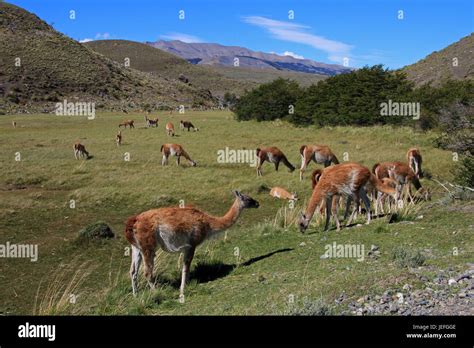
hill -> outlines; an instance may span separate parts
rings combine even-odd
[[[429,83],[434,85],[438,85],[445,81],[450,79],[457,80],[473,79],[474,75],[474,34],[467,36],[443,49],[440,51],[436,51],[414,64],[406,66],[401,70],[407,73],[408,78],[414,82],[418,86]],[[453,58],[457,58],[457,66],[453,65]]]
[[[245,89],[251,89],[258,84],[254,81],[238,80],[227,77],[208,66],[196,66],[183,59],[171,54],[142,43],[124,40],[98,40],[84,43],[84,45],[97,52],[119,63],[124,64],[125,58],[129,58],[131,68],[152,74],[154,76],[183,84],[180,80],[181,74],[189,81],[188,85],[194,86],[211,91],[213,95],[222,95],[228,91],[232,91],[238,94],[242,93]]]
[[[235,46],[226,46],[214,43],[186,43],[178,40],[168,41],[161,40],[156,42],[147,42],[148,45],[155,47],[183,58],[194,64],[205,65],[234,67],[234,58],[239,58],[239,66],[246,68],[301,72],[329,76],[352,71],[351,69],[335,64],[328,64],[317,62],[307,59],[298,59],[291,56],[283,56],[272,53],[257,52],[243,47]]]
[[[119,63],[124,64],[125,58],[129,58],[131,67],[138,70],[149,73],[155,76],[171,80],[178,81],[182,74],[187,79],[191,85],[211,91],[213,95],[223,96],[225,92],[232,92],[240,96],[245,90],[249,90],[260,84],[282,77],[295,80],[305,87],[326,77],[321,75],[269,69],[261,69],[255,68],[202,65],[195,65],[175,55],[142,43],[124,40],[99,40],[83,43],[88,47]]]
[[[70,38],[58,32],[35,15],[19,7],[1,2],[0,7],[0,50],[2,54],[0,58],[0,112],[6,113],[39,111],[44,112],[52,111],[56,102],[66,99],[79,101],[96,102],[98,108],[113,109],[130,109],[139,108],[149,105],[155,108],[167,108],[175,105],[212,104],[216,102],[209,93],[184,84],[149,75],[132,69],[127,69]]]

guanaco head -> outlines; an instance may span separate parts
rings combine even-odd
[[[255,200],[249,196],[245,195],[238,191],[234,191],[234,194],[236,198],[238,198],[240,203],[243,208],[257,208],[260,206],[259,205],[258,201]]]
[[[304,233],[307,228],[308,228],[310,220],[306,215],[305,213],[301,213],[300,219],[299,222],[299,228],[301,233]]]
[[[196,167],[197,165],[198,164],[194,161],[191,161],[191,165],[192,167]]]

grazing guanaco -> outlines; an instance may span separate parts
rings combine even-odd
[[[314,189],[309,203],[304,214],[301,216],[299,225],[301,233],[306,230],[312,218],[317,207],[324,199],[326,202],[326,218],[325,231],[329,228],[330,216],[333,215],[338,232],[340,229],[340,224],[337,216],[337,212],[332,209],[332,200],[335,195],[341,195],[350,197],[355,202],[355,206],[349,219],[346,225],[350,225],[359,205],[359,199],[362,199],[367,211],[367,224],[370,223],[371,216],[370,211],[370,203],[365,190],[365,186],[369,181],[379,191],[393,195],[397,194],[395,189],[386,186],[371,173],[369,169],[357,163],[345,163],[325,168]]]
[[[12,124],[13,128],[16,128],[17,124],[16,121],[12,121]]]
[[[402,197],[401,196],[404,190],[412,203],[414,201],[412,196],[410,182],[414,186],[417,191],[417,194],[427,200],[431,199],[429,191],[423,188],[418,178],[414,172],[407,163],[395,161],[396,162],[387,162],[377,163],[373,166],[372,171],[378,179],[381,179],[389,177],[395,180],[397,184],[398,197]]]
[[[138,272],[143,257],[144,261],[144,273],[150,287],[154,290],[153,273],[155,250],[159,245],[164,251],[172,253],[177,252],[184,254],[184,261],[181,278],[180,297],[184,295],[184,289],[189,276],[190,267],[196,247],[206,240],[231,227],[238,219],[243,209],[248,208],[258,208],[259,204],[255,199],[234,190],[235,199],[233,204],[224,216],[220,217],[210,215],[193,207],[169,207],[150,210],[128,218],[125,229],[125,237],[132,246],[132,259],[130,272],[133,294],[137,293]]]
[[[176,162],[178,166],[180,163],[180,157],[183,156],[193,167],[197,165],[195,161],[194,162],[180,144],[163,144],[160,150],[163,156],[162,161],[162,165],[168,164],[168,159],[171,154],[171,156],[175,156],[177,157]]]
[[[420,151],[416,148],[410,148],[407,153],[407,157],[408,163],[410,167],[418,178],[423,178],[423,174],[421,166],[422,162],[422,157]]]
[[[257,176],[262,176],[262,172],[261,168],[265,160],[275,165],[275,170],[278,171],[280,161],[289,168],[290,172],[294,172],[295,168],[287,159],[281,150],[276,147],[264,147],[256,149],[257,161]]]
[[[74,152],[74,156],[76,160],[80,158],[78,157],[86,157],[86,159],[88,159],[90,158],[88,150],[87,152],[84,145],[82,145],[78,140],[73,146]]]
[[[168,122],[166,125],[166,132],[168,136],[174,136],[175,134],[175,130],[174,126],[172,122]]]
[[[123,122],[119,124],[119,128],[121,128],[123,126],[126,128],[128,125],[131,130],[131,128],[135,128],[134,125],[134,120],[124,120]]]
[[[194,126],[191,122],[187,121],[180,120],[180,129],[183,129],[183,131],[186,127],[189,133],[190,129],[191,128],[195,131],[199,131],[199,129]]]
[[[150,119],[149,120],[148,115],[145,115],[145,120],[146,126],[147,128],[152,126],[157,127],[158,127],[158,123],[159,119],[158,117],[154,119]]]
[[[324,145],[302,145],[300,148],[300,152],[302,163],[301,161],[300,176],[300,180],[303,180],[303,174],[307,166],[312,159],[315,163],[324,164],[325,167],[327,167],[332,163],[336,164],[340,164],[337,158],[333,153],[328,146]]]
[[[295,193],[290,193],[284,189],[280,187],[274,187],[269,191],[270,196],[281,199],[292,200],[298,200],[297,194]]]
[[[119,130],[116,136],[116,140],[115,138],[116,144],[118,146],[120,146],[122,142],[122,135],[120,130]]]

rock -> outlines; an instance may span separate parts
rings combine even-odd
[[[302,247],[306,246],[306,243],[305,242],[302,242],[298,245]]]
[[[422,218],[425,216],[422,215],[420,215],[415,218],[418,220],[424,219]]]
[[[402,289],[408,291],[412,288],[411,287],[409,284],[405,284]]]
[[[452,285],[457,284],[456,280],[452,278],[450,278],[448,282],[448,285]]]
[[[397,293],[396,295],[398,299],[398,303],[401,303],[399,304],[403,303],[404,299],[404,297],[403,293],[399,293],[401,292]]]
[[[468,295],[466,293],[462,292],[458,294],[458,297],[463,298],[464,298]]]
[[[89,240],[93,239],[112,238],[114,237],[114,234],[110,227],[104,222],[102,221],[98,221],[98,222],[91,224],[88,225],[79,231],[79,238]]]
[[[390,312],[392,313],[396,313],[399,309],[397,304],[395,303],[391,303],[389,309]]]

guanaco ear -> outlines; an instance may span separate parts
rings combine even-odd
[[[242,195],[238,190],[234,190],[236,191],[233,191],[233,193],[236,197],[241,198],[242,196]]]
[[[301,218],[306,219],[306,217],[304,213],[302,212],[300,213],[301,217]]]

